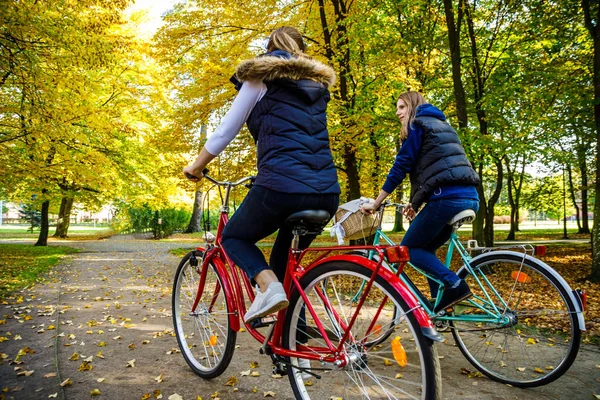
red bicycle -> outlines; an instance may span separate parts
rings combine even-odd
[[[284,222],[293,228],[294,238],[290,249],[286,275],[283,284],[289,300],[289,307],[277,313],[245,325],[247,331],[261,344],[260,353],[271,356],[275,373],[288,375],[296,399],[412,398],[433,399],[441,398],[441,377],[439,361],[434,342],[442,340],[417,300],[398,278],[403,268],[394,273],[383,267],[383,260],[403,266],[408,260],[408,250],[401,246],[344,246],[298,249],[299,238],[302,234],[321,232],[329,219],[329,214],[322,210],[308,210],[293,214]],[[186,361],[195,373],[205,379],[215,378],[225,371],[233,356],[237,334],[241,329],[240,318],[246,311],[245,293],[251,302],[255,296],[250,280],[231,260],[221,246],[221,236],[228,219],[228,203],[232,188],[252,181],[253,176],[234,182],[221,182],[205,175],[207,180],[226,189],[216,236],[205,248],[199,247],[183,258],[176,272],[172,301],[174,326],[179,346]],[[357,255],[337,253],[359,249],[374,251],[379,255],[377,262]],[[353,299],[359,288],[363,288],[359,300]]]

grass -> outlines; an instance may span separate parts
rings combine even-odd
[[[68,247],[54,246],[38,246],[18,244],[0,244],[0,299],[3,299],[11,293],[40,282],[42,276],[61,260],[65,256],[76,252],[79,250]]]
[[[84,239],[98,239],[110,236],[115,233],[109,226],[97,226],[95,229],[93,226],[81,225],[70,225],[68,232],[68,239],[75,239],[79,240]],[[28,225],[3,225],[0,229],[0,239],[37,239],[39,236],[39,229],[35,229],[33,233],[28,232]],[[64,239],[58,239],[51,237],[55,232],[55,227],[50,227],[48,236],[49,240],[66,240]]]

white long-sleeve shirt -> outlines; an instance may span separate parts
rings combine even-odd
[[[214,156],[218,156],[237,135],[248,118],[254,107],[262,98],[267,91],[267,87],[263,82],[257,81],[245,81],[241,87],[231,107],[223,118],[221,122],[214,132],[208,139],[204,146],[207,151]]]

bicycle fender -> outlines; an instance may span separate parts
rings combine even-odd
[[[471,259],[471,264],[478,260],[487,258],[495,258],[504,255],[515,257],[524,258],[533,263],[551,275],[566,291],[576,310],[580,330],[584,331],[586,330],[584,316],[580,301],[576,297],[574,292],[570,286],[560,274],[550,266],[537,258],[518,252],[506,250],[497,250],[486,253],[483,253]],[[460,277],[465,275],[467,268],[464,264],[456,273]]]
[[[437,341],[442,336],[437,333],[434,327],[431,320],[414,295],[396,275],[382,265],[379,269],[379,275],[381,276],[396,289],[412,311],[418,323],[422,329],[423,333],[430,333],[425,336]],[[334,261],[343,261],[361,265],[375,272],[378,263],[358,255],[346,255],[338,255],[327,257],[312,264],[305,270],[307,272],[318,266]]]
[[[222,282],[223,290],[225,294],[227,305],[229,312],[229,321],[231,329],[239,333],[240,328],[239,311],[237,306],[235,293],[232,288],[228,279],[226,279],[229,275],[225,265],[221,259],[214,252],[210,251],[205,258],[205,262],[211,262],[215,266],[217,273],[220,277],[226,277]]]

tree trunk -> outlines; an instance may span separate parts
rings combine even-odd
[[[510,207],[510,229],[508,234],[505,240],[515,240],[516,230],[516,226],[515,219],[517,218],[516,211],[516,207],[513,196],[514,171],[511,170],[509,158],[506,159],[507,169],[507,194],[508,200]]]
[[[202,191],[198,190],[195,193],[195,197],[193,210],[191,218],[185,233],[189,233],[200,232],[201,230],[202,205]]]
[[[68,232],[70,225],[70,216],[74,199],[72,196],[64,196],[61,200],[61,204],[57,222],[56,230],[53,237],[63,238],[67,238]]]
[[[589,211],[588,204],[588,180],[587,163],[584,155],[582,162],[580,162],[581,184],[581,205],[582,223],[582,227],[579,231],[579,233],[590,234],[590,230],[588,216]]]
[[[47,242],[49,230],[49,219],[48,221],[49,213],[49,200],[45,200],[42,204],[41,215],[41,227],[39,236],[37,241],[34,246],[47,246]],[[42,189],[42,194],[46,193],[46,189]]]
[[[393,232],[404,232],[405,230],[404,225],[403,227],[404,220],[402,212],[400,209],[396,208],[395,213],[395,218],[394,223]],[[402,203],[403,195],[404,194],[403,190],[397,189],[396,192],[396,197],[395,201],[398,203]]]
[[[481,183],[477,188],[478,195],[480,200],[480,207],[476,215],[476,219],[473,221],[473,231],[472,238],[476,240],[480,246],[485,243],[484,236],[484,227],[485,217],[487,210],[487,205],[485,198],[485,192]],[[483,164],[479,164],[478,170],[479,176],[482,176]]]
[[[495,213],[494,212],[494,206],[497,202],[499,198],[502,189],[503,179],[503,171],[502,162],[499,161],[495,162],[497,170],[496,186],[486,205],[485,223],[484,230],[484,235],[485,245],[488,247],[494,247],[494,230],[493,221]]]
[[[594,49],[593,70],[594,98],[594,109],[596,140],[596,177],[600,177],[600,74],[600,7],[596,1],[591,3],[598,9],[594,10],[590,10],[590,0],[582,0],[585,24],[593,40]],[[598,194],[600,194],[600,179],[596,179],[595,188],[595,193],[596,199],[594,207],[594,225],[592,237],[592,271],[589,279],[594,282],[600,282],[600,201]],[[596,13],[592,18],[591,11]]]
[[[462,19],[462,0],[459,0],[458,9],[458,15],[455,21],[454,17],[453,0],[443,0],[446,18],[446,22],[448,33],[448,40],[451,59],[452,70],[453,88],[456,104],[456,109],[459,129],[465,129],[468,125],[468,121],[466,96],[462,80],[461,69],[460,34],[460,26]]]

